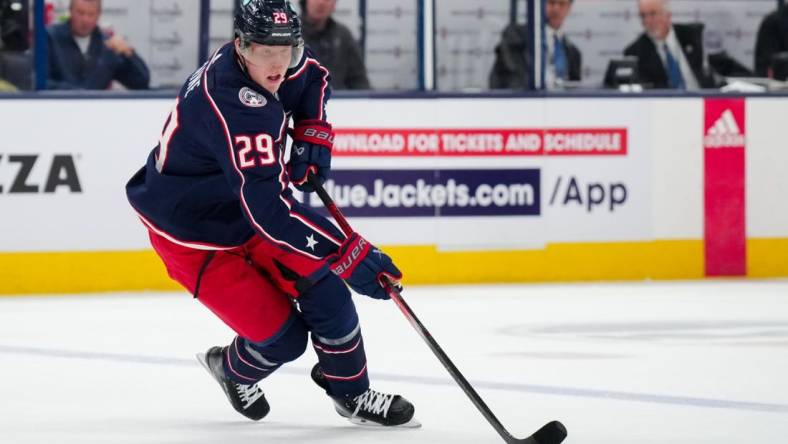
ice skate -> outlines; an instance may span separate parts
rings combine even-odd
[[[220,385],[235,410],[248,418],[256,421],[261,419],[269,413],[270,407],[261,388],[258,383],[250,385],[240,384],[234,382],[225,376],[222,363],[223,359],[224,349],[217,346],[211,348],[205,353],[197,354],[197,359],[201,364],[213,377]]]
[[[415,409],[412,403],[399,395],[388,394],[369,389],[365,392],[355,397],[332,397],[337,413],[351,422],[358,425],[371,426],[401,427],[414,428],[422,426],[414,417]],[[312,369],[311,376],[315,383],[325,390],[329,387],[318,363]]]

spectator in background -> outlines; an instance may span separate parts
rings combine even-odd
[[[570,42],[568,38],[562,30],[562,26],[570,12],[574,0],[547,0],[545,4],[545,14],[547,25],[545,29],[545,43],[546,47],[545,56],[546,65],[545,80],[547,89],[560,88],[565,81],[581,81],[582,55],[578,48]]]
[[[703,24],[673,24],[669,0],[638,0],[639,13],[645,32],[624,50],[625,55],[638,57],[638,67],[640,80],[646,87],[691,90],[702,88],[712,88],[716,86],[713,77],[705,72],[703,48]]]
[[[532,64],[529,48],[527,26],[511,23],[503,30],[501,41],[495,48],[495,60],[489,76],[489,88],[494,89],[527,89],[531,80]]]
[[[27,0],[0,0],[0,40],[3,51],[12,51],[21,52],[26,51],[29,47],[29,6]]]
[[[29,3],[25,0],[0,0],[0,92],[15,91],[21,89],[30,89],[32,81],[32,69],[31,56],[28,51],[29,47]]]
[[[306,43],[316,54],[322,64],[327,67],[331,75],[331,86],[335,89],[371,89],[360,45],[353,37],[349,29],[332,18],[336,5],[337,0],[301,0],[303,37]]]
[[[547,0],[545,6],[545,14],[546,20],[544,49],[545,71],[545,85],[547,89],[559,89],[568,81],[581,81],[582,56],[579,50],[568,38],[563,31],[562,27],[571,9],[574,0]],[[495,62],[489,78],[490,88],[495,89],[521,89],[527,87],[530,79],[531,63],[529,55],[529,39],[526,26],[512,23],[503,32],[501,42],[497,45]]]
[[[71,16],[67,22],[51,26],[48,30],[49,38],[49,67],[48,88],[53,89],[107,89],[115,79],[129,89],[148,89],[150,77],[147,66],[130,45],[118,35],[102,31],[97,25],[101,11],[101,0],[71,0],[69,8]]]
[[[788,6],[783,5],[776,11],[766,16],[763,20],[759,28],[757,36],[755,52],[755,64],[756,74],[762,77],[772,77],[771,69],[772,57],[777,54],[788,51]]]

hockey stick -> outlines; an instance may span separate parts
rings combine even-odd
[[[559,421],[553,421],[545,425],[529,437],[522,439],[517,439],[508,432],[468,381],[464,377],[410,308],[401,295],[399,290],[386,279],[384,283],[384,287],[390,296],[410,323],[426,343],[451,376],[470,399],[476,407],[504,440],[508,444],[518,443],[525,444],[560,444],[565,438],[567,434],[565,426]],[[333,218],[337,221],[345,235],[350,236],[353,232],[352,228],[314,174],[309,173],[308,180]]]

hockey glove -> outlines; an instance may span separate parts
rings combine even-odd
[[[349,238],[344,241],[335,257],[330,260],[332,271],[346,281],[351,288],[358,293],[378,299],[391,299],[384,288],[383,279],[387,279],[400,290],[399,282],[402,277],[402,273],[393,263],[390,257],[372,245],[368,241],[354,232]]]
[[[324,121],[318,120],[306,120],[296,123],[293,133],[293,144],[290,159],[287,168],[290,179],[296,188],[304,192],[310,192],[315,191],[307,180],[310,172],[315,173],[322,184],[328,177],[331,161],[331,151],[333,146],[334,134],[331,125]]]

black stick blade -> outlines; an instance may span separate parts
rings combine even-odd
[[[535,444],[559,444],[567,437],[567,429],[560,421],[552,421],[542,427],[532,435]]]

